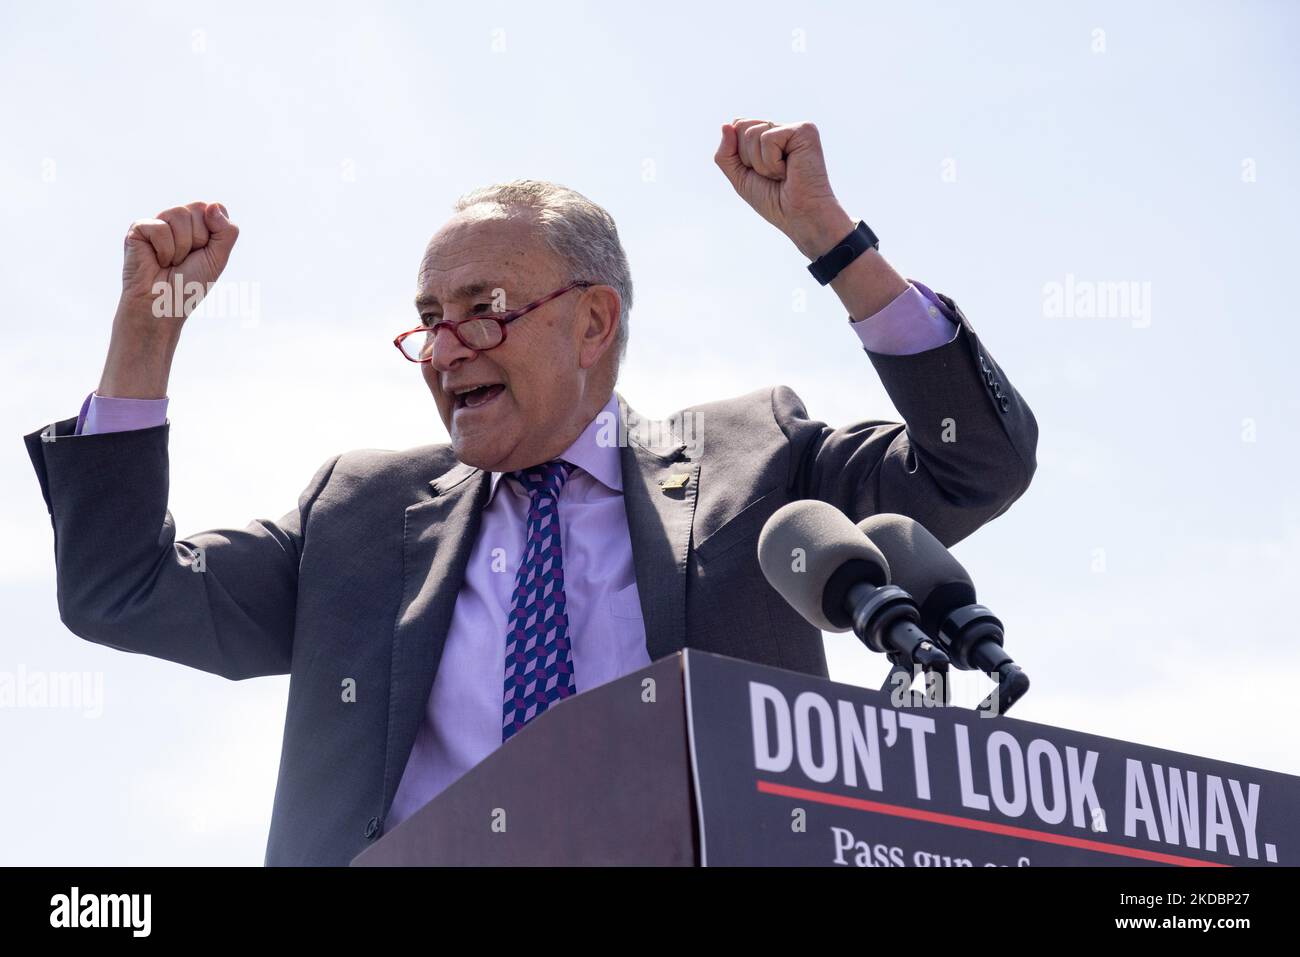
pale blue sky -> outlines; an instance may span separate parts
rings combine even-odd
[[[192,199],[222,200],[243,231],[226,280],[257,291],[258,321],[197,316],[181,345],[171,388],[172,510],[183,534],[283,514],[321,462],[344,448],[412,446],[445,437],[427,390],[389,342],[415,319],[410,303],[419,253],[461,191],[519,176],[559,180],[606,206],[620,225],[637,291],[621,391],[646,415],[782,382],[797,390],[814,416],[833,424],[895,415],[831,292],[814,286],[796,249],[740,202],[711,161],[721,123],[739,114],[819,123],[834,187],[850,213],[871,223],[898,269],[953,297],[1038,415],[1039,474],[1021,502],[957,548],[1035,683],[1017,717],[1299,774],[1291,698],[1300,667],[1292,596],[1300,579],[1300,498],[1296,493],[1297,333],[1288,298],[1297,218],[1297,13],[1289,3],[842,3],[809,5],[351,4],[307,4],[40,4],[0,11],[0,289],[4,289],[0,462],[2,671],[95,672],[103,683],[102,716],[61,709],[0,709],[2,819],[11,822],[0,864],[261,863],[279,753],[287,678],[236,683],[77,640],[56,617],[51,530],[19,435],[75,411],[97,381],[119,283],[122,234],[131,220]],[[1149,317],[1054,318],[1045,309],[1045,286],[1130,281],[1150,291]],[[834,678],[877,686],[887,669],[847,636],[827,640]]]

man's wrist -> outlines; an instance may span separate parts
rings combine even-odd
[[[107,398],[160,399],[166,397],[170,369],[179,338],[179,330],[165,326],[156,319],[145,325],[122,319],[115,322],[96,395]]]
[[[844,239],[855,228],[856,222],[839,206],[820,215],[797,230],[792,229],[790,237],[800,251],[811,261],[816,259],[828,252]]]

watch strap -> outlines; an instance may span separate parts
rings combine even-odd
[[[851,232],[832,249],[809,264],[807,268],[814,278],[823,286],[828,284],[845,268],[869,248],[878,248],[879,239],[864,221],[859,221],[855,229]]]

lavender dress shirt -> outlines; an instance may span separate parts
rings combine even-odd
[[[384,827],[389,831],[501,745],[505,636],[515,575],[522,553],[529,497],[514,481],[492,472],[490,497],[454,610],[426,711]],[[597,440],[617,418],[617,399],[613,397],[561,457],[577,466],[559,497],[558,508],[564,554],[566,594],[576,688],[579,693],[649,664],[622,488],[618,449]],[[913,279],[908,289],[877,313],[850,324],[866,350],[882,354],[910,355],[946,344],[956,335],[955,317],[930,289]],[[75,434],[92,434],[154,427],[165,423],[168,399],[145,400],[104,397],[91,393],[82,405]]]

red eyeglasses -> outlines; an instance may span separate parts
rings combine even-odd
[[[471,316],[458,320],[441,320],[431,325],[425,325],[402,333],[394,339],[394,344],[405,358],[413,362],[422,363],[431,361],[435,339],[439,328],[448,327],[463,345],[476,351],[487,351],[500,345],[506,340],[506,325],[529,312],[575,288],[585,288],[599,284],[591,281],[577,280],[521,308],[496,315]]]

